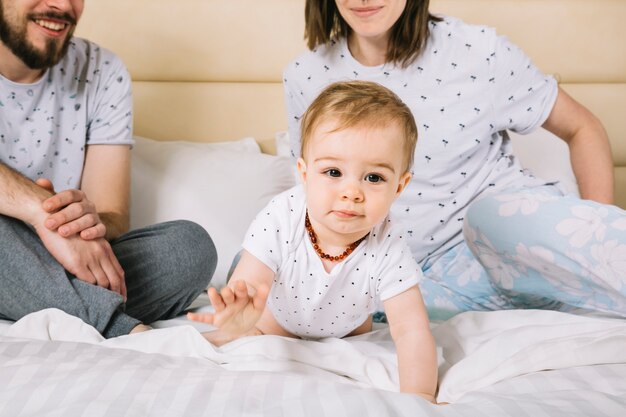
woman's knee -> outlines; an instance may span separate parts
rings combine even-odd
[[[466,239],[474,238],[476,234],[494,237],[504,237],[514,235],[519,237],[537,234],[541,234],[541,230],[555,218],[563,215],[563,211],[567,209],[563,197],[550,187],[544,187],[536,189],[513,190],[487,195],[471,203],[466,212],[463,231]]]

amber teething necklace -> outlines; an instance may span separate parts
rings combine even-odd
[[[307,210],[305,217],[305,227],[313,247],[321,259],[327,259],[331,261],[340,261],[347,257],[367,236],[367,234],[356,241],[348,245],[345,251],[339,255],[335,256],[330,255],[324,252],[319,246],[317,242],[317,236],[311,225]]]

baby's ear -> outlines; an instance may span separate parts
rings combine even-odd
[[[297,168],[300,175],[300,179],[303,184],[306,184],[306,179],[307,169],[306,162],[300,156],[297,161]]]
[[[399,180],[396,195],[396,197],[400,195],[400,194],[408,184],[412,178],[412,174],[408,171],[402,175]]]

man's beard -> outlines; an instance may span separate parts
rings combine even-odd
[[[73,32],[73,28],[68,34],[66,38],[59,47],[58,41],[53,39],[48,39],[43,50],[37,49],[27,38],[27,24],[19,26],[8,22],[5,17],[2,1],[0,0],[0,41],[10,49],[13,54],[23,61],[25,65],[32,69],[46,69],[55,65],[64,57],[69,47]],[[69,16],[49,13],[36,15],[38,18],[47,17],[59,18],[74,23],[75,21]],[[27,19],[32,20],[34,16],[29,16]]]

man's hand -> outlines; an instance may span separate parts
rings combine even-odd
[[[42,202],[42,207],[47,213],[51,213],[44,222],[44,226],[52,231],[57,231],[61,236],[66,237],[77,235],[86,240],[91,240],[105,237],[107,230],[105,224],[101,220],[94,204],[89,200],[84,192],[76,189],[62,191],[48,198]],[[53,193],[54,193],[53,185],[48,179],[38,179],[35,183]]]
[[[41,226],[35,226],[35,230],[49,252],[64,268],[79,279],[98,286],[109,289],[123,296],[125,300],[127,295],[123,269],[119,263],[108,241],[103,238],[85,240],[78,236],[61,237],[57,232]]]
[[[233,284],[234,290],[227,286],[222,289],[220,294],[215,288],[209,288],[208,295],[212,305],[215,309],[215,314],[205,313],[188,313],[187,317],[191,320],[197,321],[213,325],[219,328],[222,333],[235,337],[245,334],[252,329],[259,320],[265,308],[266,302],[269,293],[269,289],[265,284],[256,289],[240,279]],[[252,294],[248,294],[250,289]]]

